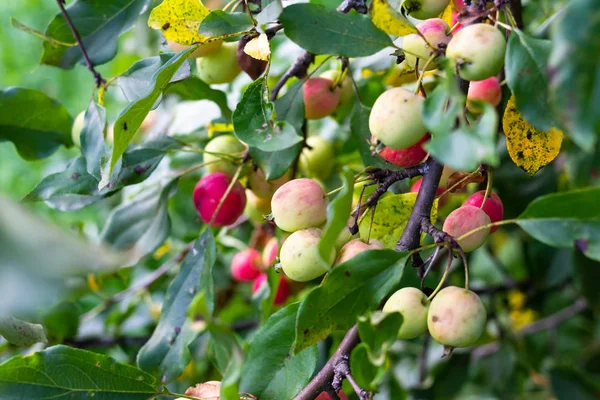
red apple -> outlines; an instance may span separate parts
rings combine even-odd
[[[283,304],[289,296],[290,292],[290,288],[288,283],[284,276],[281,276],[277,290],[274,300],[274,304],[277,305]],[[267,281],[267,273],[261,273],[254,281],[252,290],[254,294],[259,290],[262,284]]]
[[[331,396],[326,392],[322,392],[314,399],[317,400],[331,400]],[[348,400],[348,399],[347,395],[342,391],[344,390],[340,390],[340,392],[338,392],[338,397],[339,395],[340,400]]]
[[[334,82],[329,79],[319,77],[307,79],[303,87],[303,96],[305,107],[305,115],[307,119],[320,119],[332,114],[339,104],[341,93],[341,89],[338,87],[334,87]]]
[[[503,219],[503,205],[502,201],[497,194],[491,193],[484,205],[483,210],[489,217],[492,223],[500,221]],[[472,195],[465,201],[463,205],[469,205],[481,208],[485,194],[485,189],[477,192]],[[495,232],[499,227],[495,226],[490,229],[490,234]]]
[[[222,172],[216,172],[205,176],[198,181],[193,193],[193,200],[195,207],[204,223],[209,223],[227,189],[231,182],[232,177]],[[212,225],[219,227],[233,224],[243,213],[246,202],[246,196],[244,187],[237,181],[228,195],[225,199],[219,211],[215,217]]]
[[[410,192],[418,193],[420,189],[422,182],[422,178],[418,180],[411,186]],[[439,185],[436,191],[436,196],[440,196],[441,194],[445,192],[446,188]],[[441,207],[445,205],[447,201],[447,195],[446,195],[440,199],[439,200],[438,207]]]
[[[275,237],[271,237],[264,247],[262,255],[262,259],[264,267],[267,268],[274,263],[278,253],[279,249],[279,240]]]
[[[241,282],[251,281],[259,276],[263,268],[262,263],[262,258],[261,253],[254,249],[247,249],[237,253],[233,258],[231,264],[231,273],[234,279]]]
[[[475,112],[481,112],[482,110],[471,102],[472,100],[476,100],[488,103],[489,104],[494,107],[498,105],[502,98],[502,89],[499,80],[494,76],[483,80],[470,82],[467,97],[467,106],[470,111]]]
[[[379,153],[381,157],[395,166],[405,168],[413,166],[417,164],[423,160],[427,154],[426,150],[423,149],[423,145],[430,139],[430,135],[427,134],[417,143],[405,149],[393,149],[386,147]]]

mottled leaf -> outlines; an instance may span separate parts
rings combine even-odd
[[[150,27],[161,31],[166,39],[185,45],[191,45],[197,43],[204,43],[211,40],[211,39],[199,33],[199,27],[202,21],[211,11],[199,0],[165,0],[152,10],[148,23]]]
[[[385,0],[374,0],[371,4],[370,11],[372,20],[375,26],[387,33],[397,36],[405,36],[412,33],[416,33],[417,31],[416,27],[401,13],[393,9],[391,5]]]

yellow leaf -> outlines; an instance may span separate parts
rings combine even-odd
[[[406,226],[416,200],[417,193],[394,194],[388,193],[381,197],[376,207],[370,234],[369,237],[369,230],[371,223],[371,210],[367,211],[367,215],[362,220],[359,226],[360,239],[367,239],[368,237],[381,241],[385,248],[391,249],[395,249],[397,242]],[[437,218],[437,205],[438,201],[436,200],[431,212],[431,219],[434,223]]]
[[[503,127],[506,139],[507,148],[510,156],[517,166],[518,166],[533,176],[542,168],[550,163],[559,154],[564,132],[552,127],[548,132],[543,132],[535,128],[525,120],[516,107],[513,96],[508,102],[503,118]]]
[[[244,48],[244,52],[250,56],[256,59],[264,61],[268,61],[271,53],[269,41],[266,34],[263,33],[249,41]]]
[[[442,13],[440,14],[439,18],[445,21],[449,27],[453,27],[452,20],[452,14],[454,10],[453,3],[453,1],[450,1],[448,5]]]
[[[199,26],[201,22],[211,11],[204,6],[200,0],[164,0],[161,4],[153,9],[148,20],[148,25],[154,29],[160,29],[166,39],[172,41],[185,45],[190,45],[210,41],[210,39],[198,33]]]
[[[398,36],[405,36],[412,33],[416,33],[418,31],[409,20],[390,6],[386,0],[374,0],[371,6],[371,18],[375,26],[387,33]]]
[[[223,123],[212,123],[212,122],[207,125],[208,137],[211,138],[213,137],[215,133],[233,132],[234,131],[233,126],[233,124]]]

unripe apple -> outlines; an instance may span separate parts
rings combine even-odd
[[[427,154],[427,151],[423,149],[423,145],[429,141],[431,135],[426,134],[419,142],[405,149],[393,149],[386,147],[378,153],[380,157],[396,166],[404,168],[411,167],[417,164],[423,160]]]
[[[275,262],[279,249],[279,240],[275,237],[271,237],[264,247],[262,255],[262,259],[264,267],[267,268],[271,266]]]
[[[335,247],[337,252],[346,244],[351,240],[359,237],[358,233],[353,236],[348,228],[353,225],[355,221],[354,213],[348,219],[346,225],[338,235],[335,241]]]
[[[316,278],[326,273],[326,269],[322,266],[318,251],[318,244],[321,238],[322,230],[315,228],[309,228],[295,231],[286,239],[281,248],[280,255],[280,264],[285,274],[291,279],[298,282],[305,282]],[[328,262],[330,266],[335,259],[335,250],[332,248]]]
[[[274,298],[274,304],[279,305],[283,304],[289,296],[290,292],[290,287],[287,281],[284,276],[281,276],[279,282],[278,288]],[[266,273],[261,273],[254,281],[253,285],[252,292],[255,293],[259,290],[263,283],[267,281],[268,278]]]
[[[248,184],[256,196],[266,199],[271,199],[271,198],[277,189],[290,180],[288,172],[278,179],[267,181],[262,170],[257,169],[251,172],[248,177]]]
[[[342,120],[349,115],[352,110],[353,102],[355,98],[353,84],[348,72],[342,81],[338,84],[341,90],[339,103],[332,115],[337,121]],[[342,72],[338,70],[328,70],[320,75],[320,77],[328,79],[335,83],[337,82]]]
[[[403,88],[398,87],[387,90],[379,96],[372,108],[369,119],[369,127],[372,134],[386,146],[395,149],[405,149],[419,142],[427,133],[422,114],[423,103],[424,99]]]
[[[487,199],[483,208],[483,210],[489,217],[491,222],[494,223],[503,220],[503,205],[502,201],[497,194],[491,193]],[[483,200],[485,196],[485,189],[477,192],[472,195],[465,201],[463,205],[470,205],[475,207],[480,208],[483,203]],[[490,229],[490,234],[494,233],[499,227],[495,226]]]
[[[398,333],[398,339],[413,339],[423,334],[427,329],[427,315],[429,306],[429,302],[426,295],[419,289],[411,287],[405,287],[395,292],[386,302],[382,310],[388,313],[397,312],[401,313],[403,317],[403,321]]]
[[[197,66],[199,77],[208,84],[213,84],[230,83],[238,76],[241,71],[241,69],[237,62],[237,58],[236,54],[237,50],[237,43],[225,43],[213,53],[197,59]]]
[[[405,10],[407,14],[414,18],[423,20],[424,19],[432,18],[438,16],[446,8],[450,1],[451,0],[405,0],[402,5]]]
[[[465,27],[455,34],[448,44],[446,54],[454,69],[458,69],[458,73],[462,79],[473,81],[478,81],[486,79],[499,73],[502,68],[504,61],[506,46],[506,41],[503,34],[496,28],[487,24],[479,23]]]
[[[481,112],[482,110],[471,102],[475,100],[486,102],[495,108],[500,103],[502,96],[502,89],[499,80],[494,76],[481,81],[471,81],[469,87],[467,97],[467,106],[470,111],[475,112]]]
[[[299,159],[299,166],[302,173],[308,177],[324,180],[330,175],[335,164],[335,151],[332,143],[318,136],[311,136],[307,138],[306,143],[309,147],[303,149]]]
[[[309,79],[304,83],[303,90],[303,96],[305,108],[305,117],[308,119],[320,119],[332,114],[338,105],[341,97],[341,91],[340,87],[335,87],[332,80],[319,77]]]
[[[428,330],[431,335],[438,343],[455,348],[458,347],[467,347],[475,344],[485,329],[486,321],[486,310],[478,295],[466,289],[454,286],[450,286],[441,290],[432,300],[429,309],[427,322]]]
[[[271,212],[270,200],[260,198],[254,194],[250,189],[246,189],[246,195],[247,201],[244,213],[252,223],[260,224],[266,221],[264,216],[268,216]]]
[[[444,51],[451,38],[449,33],[450,29],[444,20],[437,18],[431,18],[417,24],[416,27],[423,36],[415,33],[405,36],[402,43],[402,49],[406,50],[405,57],[407,63],[411,68],[415,68],[418,62],[419,70],[423,70],[428,59],[438,50]],[[431,61],[425,70],[429,70],[437,69],[437,63]],[[422,38],[425,37],[426,41]]]
[[[470,205],[464,205],[451,212],[446,219],[443,226],[443,231],[456,238],[483,226],[490,224],[490,218],[484,211],[477,207]],[[462,239],[458,240],[458,243],[465,252],[470,252],[475,250],[481,246],[487,238],[491,229],[487,227],[476,232]]]
[[[317,400],[332,400],[331,396],[326,392],[322,392],[314,399]],[[343,390],[341,390],[337,393],[340,400],[348,400],[348,397]]]
[[[294,232],[301,229],[318,226],[325,222],[327,215],[327,199],[321,185],[316,181],[309,179],[303,178],[290,181],[281,186],[274,194],[271,203],[272,215],[278,227],[287,232]]]
[[[263,268],[261,253],[254,249],[250,248],[239,252],[233,257],[231,264],[231,274],[234,279],[241,282],[245,282],[252,281],[260,275]]]
[[[81,147],[81,138],[80,138],[82,130],[84,126],[85,115],[85,111],[82,111],[82,112],[78,114],[73,123],[71,132],[73,144],[77,147]]]
[[[240,155],[247,147],[231,134],[226,134],[215,137],[207,143],[205,147],[204,160],[208,173],[218,172],[222,172],[230,175],[234,175],[238,166],[228,159],[224,159],[221,155],[212,153],[220,153],[226,155]]]
[[[223,44],[222,40],[215,40],[210,42],[200,45],[195,51],[190,54],[188,58],[197,58],[206,56],[211,54],[218,50]],[[167,40],[168,47],[175,52],[180,52],[190,47],[191,46],[183,45],[173,41]]]
[[[409,192],[418,193],[422,184],[422,178],[419,178],[411,187]],[[444,197],[440,198],[438,203],[438,207],[442,207],[446,204],[448,200],[448,196],[446,194]],[[445,192],[446,188],[441,186],[437,186],[439,187],[436,190],[436,197],[439,196]]]
[[[340,250],[336,261],[334,265],[339,265],[351,259],[360,253],[369,250],[380,250],[385,248],[382,243],[375,239],[370,239],[369,243],[366,243],[360,239],[353,239],[344,245]]]
[[[233,177],[221,172],[217,172],[205,176],[198,181],[193,193],[193,199],[195,207],[204,223],[209,223],[213,216]],[[233,224],[242,214],[247,201],[244,187],[239,182],[235,182],[234,186],[225,199],[219,211],[216,215],[213,222],[213,226],[224,226]]]

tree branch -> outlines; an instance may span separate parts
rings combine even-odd
[[[95,69],[88,55],[80,35],[73,23],[65,7],[65,0],[57,0],[57,3],[73,35],[79,46],[83,56],[88,69],[92,72],[96,83],[97,87],[100,87],[106,83],[106,82],[102,77]]]
[[[314,62],[315,56],[313,53],[306,52],[297,58],[290,68],[286,71],[274,87],[273,87],[270,100],[272,101],[276,100],[280,91],[288,80],[293,77],[296,77],[300,79],[304,78],[310,65]]]

